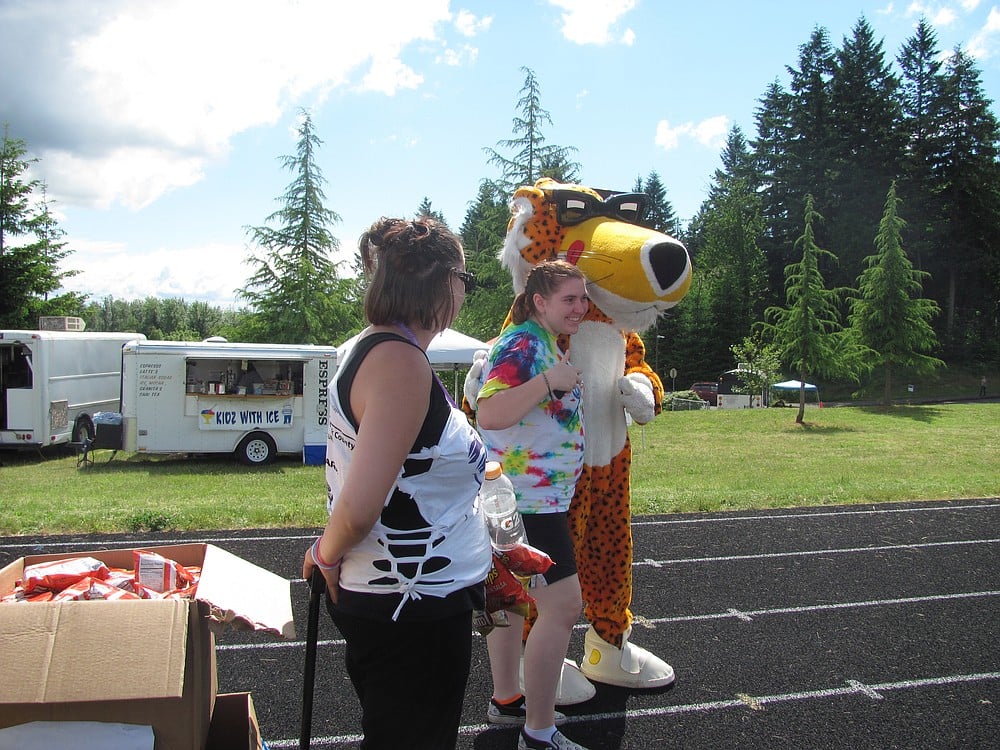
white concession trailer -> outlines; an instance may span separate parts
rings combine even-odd
[[[324,464],[328,409],[327,389],[337,366],[337,349],[331,346],[234,343],[210,339],[200,342],[183,342],[138,340],[126,344],[123,350],[121,416],[121,449],[143,453],[230,453],[247,465],[264,465],[278,454],[300,453],[305,464]],[[97,446],[118,447],[101,443],[99,427]]]
[[[80,330],[0,330],[0,448],[35,448],[81,441],[95,438],[94,414],[104,411],[118,411],[121,385],[122,348],[126,342],[144,338],[141,333],[129,332],[87,332]]]

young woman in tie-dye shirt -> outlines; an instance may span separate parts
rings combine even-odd
[[[554,563],[531,588],[538,615],[524,644],[524,695],[520,694],[519,675],[523,618],[510,613],[510,627],[494,629],[487,638],[494,689],[486,717],[491,723],[524,724],[518,748],[582,747],[559,735],[555,725],[566,718],[555,711],[556,690],[572,629],[580,614],[582,602],[567,514],[583,464],[584,415],[580,407],[583,384],[580,371],[558,350],[557,335],[576,333],[589,306],[585,278],[577,267],[563,261],[551,261],[534,266],[512,308],[513,324],[504,329],[488,356],[483,373],[484,383],[478,395],[477,422],[491,459],[499,461],[514,487],[529,544],[547,553]]]

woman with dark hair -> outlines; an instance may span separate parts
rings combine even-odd
[[[370,324],[339,366],[331,384],[326,466],[328,523],[305,555],[302,572],[307,581],[315,566],[323,572],[329,595],[327,608],[346,642],[346,668],[362,705],[363,749],[427,748],[454,748],[471,660],[472,610],[484,608],[484,580],[491,567],[490,539],[476,499],[485,471],[484,445],[431,369],[425,353],[434,336],[452,324],[472,284],[459,239],[442,224],[426,217],[413,221],[383,218],[375,222],[358,243],[368,282],[364,309]]]
[[[510,613],[510,627],[494,629],[487,637],[494,691],[487,712],[488,722],[502,724],[522,724],[518,747],[523,750],[583,749],[555,728],[565,717],[555,711],[556,692],[571,632],[581,613],[582,601],[567,513],[583,463],[584,424],[581,409],[582,372],[560,353],[556,337],[576,333],[589,305],[584,274],[575,266],[560,260],[538,263],[527,277],[525,291],[516,297],[512,310],[513,324],[504,329],[488,355],[477,400],[477,422],[492,460],[499,461],[514,487],[528,543],[548,554],[554,563],[545,574],[533,577],[530,588],[538,614],[523,645],[524,695],[520,694],[518,673],[521,660],[523,617]]]

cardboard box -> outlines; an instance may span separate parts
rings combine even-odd
[[[90,720],[152,725],[156,739],[155,750],[204,750],[217,691],[214,634],[227,627],[258,630],[293,639],[295,635],[288,581],[208,543],[159,547],[143,547],[185,565],[196,565],[203,568],[195,600],[84,601],[0,604],[0,728],[35,720]],[[33,556],[19,559],[0,570],[0,593],[9,593],[27,565],[70,557],[93,556],[111,567],[133,568],[132,549],[122,549]]]
[[[217,695],[206,747],[206,750],[262,750],[263,744],[251,694],[247,692]]]

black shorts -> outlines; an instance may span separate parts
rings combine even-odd
[[[522,514],[528,544],[546,553],[553,561],[553,565],[542,576],[547,584],[552,584],[577,573],[574,550],[566,512],[540,514]]]

